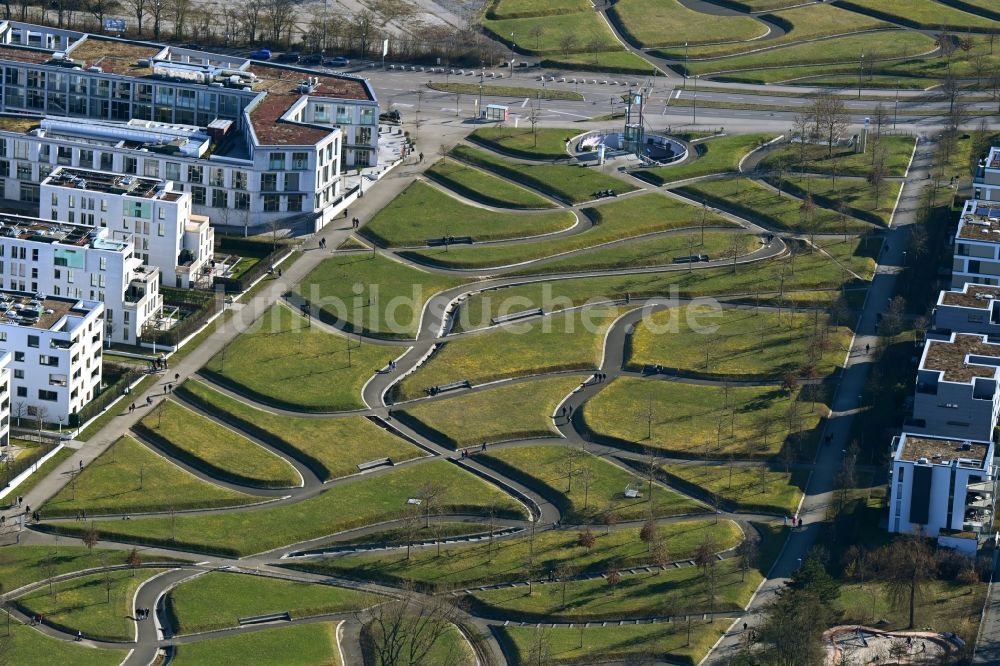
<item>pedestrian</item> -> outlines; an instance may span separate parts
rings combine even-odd
[[[175,382],[179,381],[179,377],[180,377],[179,373],[175,373]]]
[[[865,348],[865,352],[866,354],[870,354],[870,344],[866,343]]]
[[[424,156],[422,152],[420,152],[418,156],[419,158],[419,160],[418,161],[422,163]]]
[[[25,506],[25,514],[30,513],[30,506],[26,505]]]
[[[4,515],[0,515],[0,526],[4,526],[5,524],[5,517]]]
[[[280,268],[278,268],[278,273],[279,279],[282,275],[282,269]]]
[[[487,443],[485,442],[483,442],[481,446],[481,452],[485,452],[487,449]]]
[[[147,396],[146,401],[148,406],[152,404],[152,398],[151,396]]]
[[[82,632],[79,630],[78,629],[76,636],[76,641],[78,642],[82,641]]]
[[[18,499],[18,504],[19,508],[22,504],[23,502],[23,496],[18,496],[17,501]]]
[[[783,518],[783,526],[787,526],[788,524],[788,517],[786,513]]]
[[[81,459],[79,462],[79,470],[82,471],[83,467],[83,462]]]
[[[743,629],[745,633],[748,627],[748,623],[746,622],[743,623]]]
[[[84,521],[87,519],[86,513],[86,509],[82,509],[82,517]]]
[[[133,401],[130,406],[130,413],[135,411],[135,404]]]

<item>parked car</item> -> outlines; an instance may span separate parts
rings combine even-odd
[[[401,122],[401,116],[398,110],[394,109],[384,113],[381,113],[379,117],[380,121],[389,122],[394,122],[398,123]]]
[[[304,56],[300,59],[300,63],[306,65],[320,65],[322,62],[322,58],[321,54],[311,54]]]
[[[347,66],[350,62],[347,58],[343,57],[334,57],[323,61],[323,66],[334,67],[340,67]]]
[[[193,50],[199,50],[197,51],[204,50],[203,45],[196,43],[187,43],[182,45],[182,48]]]
[[[260,49],[252,52],[249,56],[251,59],[262,60],[269,60],[272,56],[271,50],[266,49]]]
[[[295,52],[286,52],[279,55],[277,59],[278,62],[289,63],[295,63],[299,62],[300,58],[299,54]]]

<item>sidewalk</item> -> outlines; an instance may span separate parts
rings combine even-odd
[[[831,504],[835,478],[840,468],[843,451],[850,443],[852,421],[871,368],[868,354],[852,352],[831,407],[834,414],[827,424],[826,433],[832,435],[832,442],[822,447],[817,455],[815,468],[807,484],[805,496],[799,514],[806,527],[791,533],[781,554],[743,616],[736,621],[703,663],[720,665],[728,663],[740,650],[744,621],[752,628],[762,621],[765,609],[807,555],[822,530],[827,508]],[[918,145],[909,176],[903,190],[893,227],[887,232],[886,239],[889,249],[883,252],[859,321],[853,349],[875,348],[877,341],[876,316],[885,309],[894,292],[898,272],[893,268],[901,266],[909,231],[907,225],[914,223],[922,189],[933,157],[933,144],[923,142]]]

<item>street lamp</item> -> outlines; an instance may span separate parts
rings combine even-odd
[[[687,74],[689,67],[688,46],[688,42],[686,41],[684,46],[685,48],[685,62],[684,75],[684,79],[688,78]]]
[[[899,92],[900,83],[897,79],[897,81],[894,110],[893,125],[893,129],[895,131],[898,114]]]
[[[693,105],[692,110],[693,108],[692,124],[696,126],[697,120],[697,94],[698,90],[697,88],[700,75],[696,75],[694,78],[695,83],[694,90]]]
[[[58,431],[61,435],[62,431],[62,424],[64,419],[64,415],[59,415],[58,417],[59,427],[59,431]]]
[[[859,63],[858,91],[858,99],[862,98],[861,97],[862,84],[863,72],[863,66],[864,56],[863,51],[860,56]]]
[[[510,37],[510,74],[512,79],[514,76],[514,51],[515,45],[514,38],[515,34],[512,30]]]

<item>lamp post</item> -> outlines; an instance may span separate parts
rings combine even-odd
[[[684,47],[685,47],[685,62],[684,75],[684,79],[687,79],[688,77],[687,73],[689,68],[688,44],[686,40]]]
[[[515,34],[512,30],[510,37],[510,62],[509,60],[510,68],[510,73],[512,79],[514,76],[514,51],[515,45],[514,38]]]
[[[898,114],[899,92],[899,81],[897,80],[896,92],[895,99],[894,110],[893,125],[893,129],[895,131]]]
[[[697,90],[699,75],[694,76],[695,85],[694,88],[693,107],[692,124],[696,126],[697,120],[697,96],[698,88]]]
[[[63,414],[58,416],[59,427],[58,431],[61,435],[62,431],[62,426],[64,418]]]
[[[859,60],[859,66],[858,89],[858,99],[862,98],[861,97],[862,84],[863,72],[863,67],[864,55],[862,51]]]
[[[482,116],[482,103],[484,80],[484,62],[481,62],[480,74],[479,91],[479,97],[477,107],[477,119]]]

